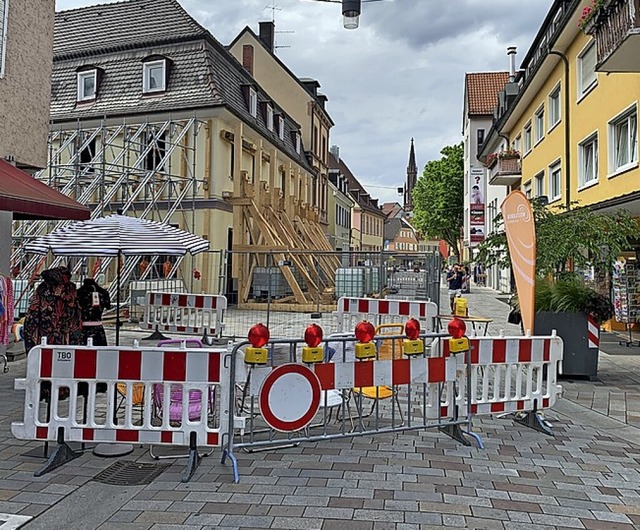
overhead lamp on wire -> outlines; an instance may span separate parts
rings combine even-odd
[[[361,11],[361,0],[342,0],[343,27],[346,29],[357,29],[359,26],[359,22]]]
[[[317,1],[335,3],[342,3],[343,27],[346,29],[357,29],[359,26],[360,17],[362,9],[362,2],[371,2],[386,1],[384,0],[306,0],[309,1]]]

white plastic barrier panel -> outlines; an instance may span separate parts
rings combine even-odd
[[[338,321],[339,332],[352,332],[359,321],[367,320],[376,326],[383,324],[404,323],[411,318],[419,320],[424,331],[430,332],[434,330],[434,320],[438,312],[438,307],[434,302],[426,301],[409,301],[389,299],[357,298],[342,297],[338,301],[336,314]]]
[[[61,428],[64,441],[131,443],[158,445],[190,445],[195,434],[197,446],[221,446],[221,426],[227,428],[229,371],[223,367],[224,349],[181,349],[51,346],[42,345],[34,348],[29,352],[26,378],[15,380],[15,389],[26,391],[23,421],[12,423],[11,430],[16,438],[26,440],[60,441]]]
[[[214,336],[220,336],[224,328],[223,318],[224,312],[227,308],[227,300],[225,296],[217,295],[168,293],[162,292],[147,292],[144,321],[139,325],[144,329],[172,332],[197,334],[204,333]]]
[[[551,408],[562,393],[562,388],[558,383],[558,376],[563,356],[563,341],[558,335],[535,337],[480,337],[470,339],[470,351],[451,355],[447,339],[435,341],[431,348],[431,356],[441,355],[447,359],[453,355],[457,360],[456,390],[451,384],[447,384],[442,399],[442,407],[449,407],[453,404],[452,396],[456,396],[455,400],[460,410],[466,410],[468,393],[470,397],[470,413],[476,415],[499,414],[510,412],[527,412]],[[467,393],[467,381],[470,386]]]

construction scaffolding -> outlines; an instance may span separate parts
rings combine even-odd
[[[194,232],[196,202],[207,188],[206,175],[198,166],[203,158],[198,156],[198,139],[207,123],[194,117],[186,119],[169,119],[162,121],[103,120],[95,125],[77,123],[72,127],[67,124],[53,125],[48,141],[49,157],[48,167],[36,175],[38,179],[64,194],[91,208],[91,217],[95,218],[116,212],[166,223],[179,224],[187,230]],[[18,300],[29,296],[38,273],[46,266],[56,266],[63,263],[62,259],[27,255],[23,249],[26,243],[53,230],[67,225],[69,221],[15,221],[13,228],[14,243],[11,258],[13,275],[22,287]],[[148,256],[148,266],[142,271],[138,266],[143,256],[130,256],[122,259],[121,285],[126,289],[131,281],[150,281],[159,278],[175,278],[182,259],[173,260],[171,270],[158,266],[159,256]],[[88,260],[84,258],[69,261],[75,280],[90,275],[102,278],[115,299],[115,269],[110,258]],[[121,299],[128,302],[125,290],[121,295]]]

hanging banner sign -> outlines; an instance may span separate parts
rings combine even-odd
[[[501,205],[501,212],[503,217],[509,253],[515,279],[518,298],[525,332],[529,331],[533,336],[534,330],[535,299],[536,253],[536,239],[534,218],[532,209],[528,199],[520,190],[510,192]]]
[[[469,185],[470,195],[469,224],[469,240],[472,247],[485,240],[485,168],[471,167],[470,172],[470,181]]]

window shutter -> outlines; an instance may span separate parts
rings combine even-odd
[[[6,47],[7,34],[8,14],[8,0],[0,0],[0,78],[4,76],[5,65]]]
[[[583,91],[590,86],[595,79],[596,53],[596,48],[594,43],[591,46],[582,57],[581,66],[581,87]]]

